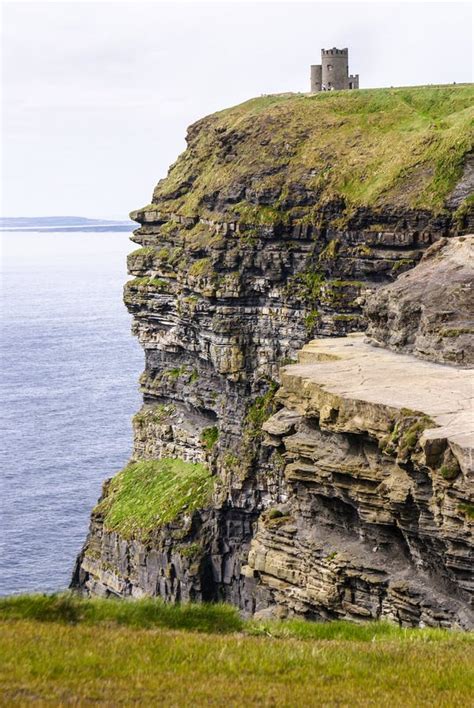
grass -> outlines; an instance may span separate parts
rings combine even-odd
[[[207,258],[202,258],[194,262],[189,269],[189,275],[196,277],[200,277],[211,276],[214,274],[214,269],[210,258],[206,257]]]
[[[116,475],[109,483],[105,497],[95,508],[94,513],[104,515],[104,527],[108,530],[118,531],[125,538],[139,538],[144,540],[157,528],[172,521],[182,513],[190,513],[207,505],[212,490],[214,481],[204,464],[185,462],[179,459],[163,458],[164,459],[134,462]]]
[[[333,238],[327,245],[319,255],[319,261],[328,261],[335,260],[337,256],[339,245],[339,240]]]
[[[145,276],[146,277],[138,277],[126,282],[124,287],[126,292],[133,291],[138,288],[151,287],[161,291],[165,291],[169,289],[169,282],[163,279]]]
[[[27,596],[0,600],[0,698],[3,705],[22,705],[28,702],[59,704],[69,703],[140,704],[244,706],[352,705],[357,706],[468,706],[474,689],[474,647],[472,635],[441,630],[406,630],[382,623],[359,625],[342,622],[319,624],[302,621],[242,621],[233,608],[220,605],[169,606],[154,600],[135,601],[83,600],[69,596]]]
[[[304,271],[293,276],[288,280],[287,291],[296,293],[298,297],[308,304],[313,304],[319,301],[321,290],[325,282],[325,275],[318,271]]]
[[[215,634],[241,631],[244,624],[233,606],[222,604],[189,604],[175,605],[152,599],[132,601],[106,600],[97,598],[85,599],[73,593],[23,595],[0,598],[0,620],[13,620],[23,619],[44,622],[96,625],[100,623],[114,624],[143,629],[158,628],[215,633]]]
[[[447,465],[442,465],[440,469],[440,473],[444,479],[448,481],[452,480],[456,478],[460,472],[459,464],[456,461],[452,463]]]
[[[249,408],[246,415],[245,421],[247,433],[253,440],[261,435],[263,423],[275,412],[275,395],[279,385],[274,381],[269,381],[267,393],[257,397]]]
[[[185,365],[180,367],[176,367],[164,370],[162,374],[164,378],[167,378],[173,381],[177,381],[181,377],[189,374],[189,370]]]
[[[425,430],[430,428],[437,427],[434,421],[428,416],[418,411],[406,408],[401,408],[397,419],[394,423],[393,428],[388,440],[385,440],[383,447],[385,451],[390,454],[395,454],[402,459],[405,459],[413,454],[419,447],[420,438]]]
[[[399,440],[399,448],[402,454],[409,452],[416,447],[423,432],[428,428],[434,427],[434,424],[432,420],[429,416],[422,416],[421,418],[417,419],[404,431]]]
[[[461,328],[445,329],[440,332],[441,337],[448,338],[458,337],[463,334],[470,334],[474,333],[474,329],[467,327],[463,327]]]
[[[157,404],[153,405],[146,405],[134,416],[133,421],[139,427],[146,425],[148,423],[160,424],[164,422],[175,413],[176,409],[173,404]]]
[[[219,436],[219,432],[217,426],[211,426],[213,427],[208,427],[203,430],[201,436],[201,440],[206,450],[211,451],[214,447],[217,441]]]
[[[310,335],[312,334],[315,327],[318,322],[320,317],[320,313],[317,309],[313,309],[305,316],[304,321],[307,333]]]
[[[145,246],[147,247],[141,247],[128,254],[128,257],[133,259],[137,257],[142,257],[152,256],[155,254],[156,250],[154,247],[150,246]]]
[[[465,157],[473,148],[474,86],[466,85],[440,86],[331,92],[314,95],[294,94],[260,97],[202,119],[191,130],[187,149],[170,169],[168,177],[157,185],[153,200],[164,214],[174,212],[190,216],[215,216],[215,208],[209,205],[209,195],[222,195],[224,203],[226,193],[237,185],[251,184],[254,193],[269,189],[274,196],[271,206],[240,201],[226,206],[226,218],[236,218],[243,224],[287,223],[289,218],[312,219],[311,207],[302,209],[294,206],[295,185],[317,197],[315,220],[321,204],[342,196],[349,210],[357,206],[381,207],[390,205],[443,211],[446,198],[460,177]]]
[[[471,520],[474,520],[474,504],[470,503],[463,503],[459,505],[459,509],[465,516]]]
[[[396,273],[401,269],[405,267],[410,267],[414,265],[414,261],[411,259],[405,259],[403,258],[394,263],[392,267],[392,273]]]

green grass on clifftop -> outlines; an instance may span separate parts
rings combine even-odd
[[[164,458],[160,460],[151,460],[132,463],[114,477],[109,484],[105,498],[95,508],[95,513],[104,516],[105,529],[118,531],[125,538],[134,537],[144,539],[154,529],[172,521],[181,513],[190,513],[196,509],[206,505],[213,486],[213,479],[204,464],[186,462],[179,459]]]
[[[344,622],[318,624],[302,621],[243,621],[233,608],[221,605],[169,606],[155,600],[130,601],[82,600],[71,595],[53,596],[36,595],[0,599],[0,702],[4,705],[44,704],[53,705],[75,704],[201,706],[320,706],[324,705],[385,706],[469,706],[474,688],[474,646],[472,634],[439,630],[406,630],[383,623],[355,624]]]
[[[287,94],[260,97],[202,119],[190,129],[188,148],[171,168],[168,177],[157,186],[153,200],[161,210],[189,215],[206,214],[209,195],[232,196],[228,210],[245,223],[271,222],[302,215],[306,209],[295,206],[295,197],[305,192],[318,195],[318,205],[341,195],[349,207],[362,205],[376,207],[391,205],[442,210],[446,199],[460,177],[465,156],[473,149],[474,85],[459,85],[330,92],[313,95]],[[269,190],[268,206],[251,204],[238,188],[243,186],[259,193]]]

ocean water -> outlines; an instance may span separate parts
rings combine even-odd
[[[122,467],[131,454],[131,417],[141,404],[137,381],[143,366],[143,352],[130,333],[131,319],[122,302],[122,288],[126,279],[126,254],[136,247],[125,233],[19,233],[1,232],[1,279],[0,350],[1,354],[0,487],[0,594],[63,589],[68,585],[75,560],[87,533],[89,513],[100,494],[102,482]]]

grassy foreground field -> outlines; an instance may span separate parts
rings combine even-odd
[[[86,703],[185,706],[320,706],[324,705],[381,706],[469,706],[474,690],[474,643],[472,635],[438,630],[405,630],[382,623],[356,625],[344,622],[320,624],[297,621],[243,622],[232,608],[218,605],[170,607],[156,601],[123,602],[78,600],[69,596],[26,596],[0,600],[0,704],[5,705]]]

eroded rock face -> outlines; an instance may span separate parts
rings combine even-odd
[[[261,514],[250,549],[245,575],[258,579],[259,595],[276,616],[294,612],[316,617],[386,618],[409,624],[471,627],[473,623],[472,593],[474,588],[472,527],[474,462],[473,401],[471,372],[442,367],[369,347],[360,334],[345,338],[315,341],[301,350],[300,364],[284,368],[278,400],[285,406],[264,424],[265,442],[285,458],[284,477],[288,486],[286,501]],[[419,403],[418,411],[407,407]]]
[[[134,460],[174,457],[207,464],[217,479],[209,507],[181,517],[144,538],[127,538],[107,528],[97,508],[92,514],[90,532],[75,569],[73,585],[90,594],[130,596],[159,595],[170,601],[221,600],[232,602],[249,615],[261,611],[317,617],[391,617],[405,624],[429,623],[468,626],[465,595],[444,605],[448,581],[459,595],[454,579],[441,577],[431,589],[422,569],[413,584],[408,582],[415,567],[409,543],[396,525],[403,516],[412,539],[418,535],[421,501],[429,486],[421,472],[417,502],[407,492],[407,473],[392,456],[383,458],[371,431],[330,430],[318,424],[319,414],[275,397],[282,369],[312,337],[342,336],[365,328],[363,305],[369,294],[415,265],[431,244],[465,230],[473,217],[467,212],[457,221],[453,212],[408,207],[398,193],[393,205],[350,206],[338,195],[321,200],[323,174],[296,163],[302,125],[282,151],[275,127],[287,129],[288,110],[284,105],[278,117],[261,112],[246,123],[237,113],[235,127],[221,126],[219,116],[203,120],[190,129],[187,150],[155,191],[153,204],[132,214],[141,225],[132,238],[142,247],[129,256],[129,272],[135,278],[125,285],[124,300],[133,317],[133,330],[145,350],[145,370],[140,380],[145,404],[134,420]],[[384,484],[400,511],[385,511],[372,491]],[[392,419],[379,412],[383,434],[388,434]],[[464,530],[465,517],[457,510],[452,525]],[[217,439],[212,446],[206,443],[206,431],[217,428]],[[315,463],[313,458],[327,458],[325,470]],[[344,138],[358,144],[358,131]]]
[[[420,357],[434,361],[472,367],[474,359],[474,235],[467,235],[452,239],[443,239],[428,249],[420,263],[413,269],[403,274],[392,284],[375,292],[367,301],[365,312],[368,326],[367,333],[372,342],[397,351],[411,352]]]

